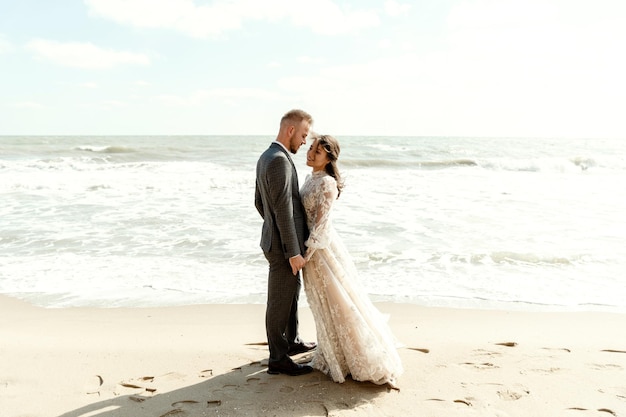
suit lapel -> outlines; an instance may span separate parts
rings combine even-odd
[[[275,146],[283,152],[287,157],[291,165],[293,170],[295,171],[295,166],[289,153],[284,147],[279,144],[274,142],[273,144],[272,142],[272,146]]]

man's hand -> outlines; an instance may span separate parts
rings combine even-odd
[[[292,270],[294,276],[298,274],[299,271],[303,268],[306,263],[305,259],[301,255],[297,255],[295,256],[290,258],[289,260]]]

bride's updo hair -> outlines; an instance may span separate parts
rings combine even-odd
[[[340,147],[338,141],[332,136],[315,134],[314,139],[318,141],[318,146],[321,146],[327,153],[329,161],[325,168],[325,172],[336,180],[338,191],[338,197],[340,196],[345,184],[342,179],[337,165],[337,161],[340,153]]]

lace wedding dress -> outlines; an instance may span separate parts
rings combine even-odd
[[[396,386],[396,379],[403,371],[401,361],[397,352],[395,338],[388,326],[386,317],[377,310],[361,287],[356,269],[349,254],[331,224],[331,208],[338,195],[335,179],[321,170],[308,176],[301,190],[301,196],[306,213],[310,236],[306,243],[308,261],[302,272],[305,291],[316,325],[318,345],[311,365],[330,376],[335,382],[342,383],[349,374],[355,380]]]

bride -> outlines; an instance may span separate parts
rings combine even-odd
[[[354,265],[345,247],[332,226],[330,217],[332,204],[341,194],[343,184],[336,163],[340,150],[337,140],[329,135],[316,135],[307,154],[307,165],[313,169],[300,190],[310,232],[305,257],[307,262],[303,270],[305,292],[316,324],[318,344],[311,366],[329,375],[333,381],[342,383],[349,374],[356,381],[370,381],[376,384],[388,384],[395,388],[397,377],[404,371],[396,347],[396,341],[387,324],[386,318],[376,308],[363,290]]]

